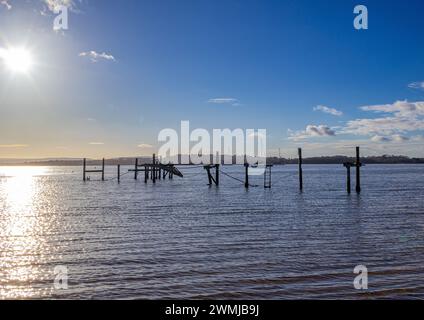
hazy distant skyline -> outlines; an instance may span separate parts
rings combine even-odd
[[[353,154],[353,146],[362,145],[364,155],[391,154],[424,157],[424,46],[421,33],[424,28],[423,1],[317,1],[189,0],[185,1],[169,0],[158,1],[34,0],[30,1],[0,0],[0,51],[13,47],[23,48],[32,54],[33,64],[28,73],[16,73],[9,71],[0,55],[0,158],[97,157],[144,156],[158,150],[157,134],[164,128],[180,129],[180,121],[189,120],[192,128],[267,129],[269,156],[277,155],[280,148],[283,157],[293,157],[298,146],[304,147],[305,156]],[[54,16],[52,10],[59,3],[70,7],[69,30],[56,32],[52,28]],[[358,31],[353,28],[353,8],[358,4],[367,5],[369,12],[369,30]]]

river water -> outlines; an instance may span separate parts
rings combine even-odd
[[[264,189],[262,177],[251,177],[251,183],[259,186],[245,190],[243,184],[222,174],[220,187],[207,187],[207,175],[202,168],[181,168],[185,178],[144,183],[143,179],[135,181],[131,173],[123,176],[119,185],[116,180],[116,167],[107,167],[106,180],[102,183],[94,173],[89,182],[83,183],[80,167],[0,167],[0,298],[133,299],[327,299],[331,298],[350,299],[424,299],[424,165],[368,165],[362,169],[362,195],[345,192],[345,168],[335,165],[306,165],[304,169],[304,193],[298,192],[297,167],[289,165],[273,167],[273,189]],[[356,290],[352,284],[356,275],[352,270],[360,264],[368,268],[368,290]],[[243,167],[222,167],[224,172],[243,180]],[[68,275],[67,287],[54,285],[59,269]]]

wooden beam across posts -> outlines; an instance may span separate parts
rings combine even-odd
[[[85,183],[86,179],[86,158],[84,158],[83,161],[83,180]]]
[[[302,150],[300,147],[298,150],[298,155],[299,161],[298,159],[299,175],[299,187],[300,191],[303,191],[303,173],[302,164],[303,160],[302,159]]]
[[[211,186],[214,184],[217,186],[219,186],[220,181],[219,180],[219,171],[220,165],[205,165],[204,168],[207,172],[208,178],[208,185]],[[215,168],[215,177],[212,175],[211,170],[213,168]]]
[[[360,169],[362,165],[360,161],[360,147],[356,147],[356,164],[355,162],[356,168],[356,191],[358,194],[361,193],[361,184]]]
[[[101,177],[103,182],[105,179],[105,160],[103,157],[102,162],[102,168],[100,169],[93,169],[91,170],[87,169],[87,161],[85,157],[83,160],[83,181],[85,181],[89,180],[90,177],[89,176],[87,180],[87,173],[101,173],[102,175]]]

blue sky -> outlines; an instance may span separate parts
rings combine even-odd
[[[0,64],[0,157],[31,157],[128,156],[150,154],[158,149],[157,134],[164,128],[179,128],[181,120],[189,120],[192,128],[242,128],[267,129],[269,155],[277,154],[280,147],[284,156],[294,156],[297,146],[304,146],[306,155],[352,154],[351,146],[361,145],[367,154],[406,154],[412,156],[424,156],[424,45],[422,39],[424,25],[422,1],[298,1],[274,1],[228,0],[224,1],[184,0],[163,0],[157,1],[119,0],[36,0],[30,1],[0,0],[0,47],[23,46],[31,52],[34,62],[30,72],[24,75],[10,73]],[[51,10],[58,2],[70,6],[69,31],[55,32],[52,28],[55,15]],[[353,8],[360,3],[366,5],[369,11],[369,30],[359,30],[353,28]]]

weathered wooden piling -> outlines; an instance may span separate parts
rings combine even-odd
[[[156,183],[157,174],[156,161],[156,156],[157,155],[153,154],[153,169],[152,167],[153,173],[153,178],[152,176],[153,183]]]
[[[264,173],[264,188],[267,189],[271,189],[272,185],[272,165],[266,165]]]
[[[356,164],[355,162],[356,168],[356,191],[357,193],[361,193],[361,182],[360,169],[362,165],[360,161],[360,147],[356,147]]]
[[[103,157],[102,162],[102,181],[106,180],[105,179],[105,160]]]
[[[83,180],[85,183],[86,179],[86,158],[84,158],[83,161]]]
[[[149,174],[149,169],[148,165],[145,165],[144,168],[144,180],[146,184],[148,182]]]
[[[246,189],[249,188],[249,164],[246,162],[244,166],[245,166],[245,187]]]
[[[345,165],[344,166],[347,170],[347,178],[346,183],[347,191],[350,195],[351,191],[351,167],[355,165],[353,164],[355,163],[347,162],[343,164]]]
[[[134,179],[137,180],[138,176],[138,166],[139,168],[138,162],[138,158],[136,158],[135,161],[134,175]]]
[[[117,179],[119,184],[120,182],[120,175],[121,177],[120,173],[121,169],[120,171],[120,164],[118,164],[117,167]]]
[[[298,150],[298,159],[299,181],[299,187],[300,191],[303,191],[303,178],[302,159],[302,150],[300,147]]]

